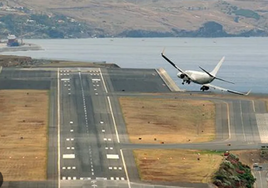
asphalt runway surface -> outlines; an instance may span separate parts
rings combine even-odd
[[[186,92],[182,93],[176,92],[171,95],[164,95],[170,93],[170,89],[155,69],[120,69],[76,68],[35,68],[31,69],[3,68],[0,75],[0,89],[43,89],[50,90],[50,105],[49,140],[47,172],[47,181],[31,182],[4,182],[3,187],[124,187],[132,188],[139,187],[167,187],[171,186],[182,187],[210,187],[206,184],[193,184],[185,183],[154,185],[150,183],[145,183],[140,181],[132,150],[136,149],[159,148],[167,149],[174,148],[220,150],[243,149],[255,149],[260,147],[260,143],[268,142],[268,118],[265,103],[258,99],[251,100],[246,97],[234,98],[230,95],[204,95],[198,92]],[[215,102],[216,112],[216,137],[214,141],[207,143],[165,144],[145,144],[141,145],[129,143],[126,128],[118,99],[119,96],[141,96],[143,95],[162,98],[209,100]],[[150,93],[163,93],[156,96]]]

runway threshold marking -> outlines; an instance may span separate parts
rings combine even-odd
[[[58,122],[58,134],[57,132],[58,136],[58,188],[60,188],[60,184],[61,186],[60,181],[60,155],[61,157],[60,150],[60,84],[59,71],[59,67],[57,70],[57,84],[58,88],[57,93],[57,106],[58,112],[57,110]]]

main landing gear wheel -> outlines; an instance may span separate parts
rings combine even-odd
[[[205,90],[209,90],[209,87],[207,86],[203,86],[199,89],[204,92]]]

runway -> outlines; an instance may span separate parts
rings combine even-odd
[[[170,187],[166,185],[154,185],[141,182],[132,151],[134,149],[160,148],[167,149],[183,148],[190,149],[224,150],[239,149],[258,149],[260,143],[268,142],[268,118],[265,103],[261,99],[244,97],[234,98],[230,95],[218,95],[210,94],[204,95],[198,92],[178,92],[170,93],[170,87],[154,69],[138,69],[72,68],[35,68],[31,69],[3,68],[0,77],[0,89],[43,89],[50,90],[50,117],[48,133],[49,137],[47,172],[47,181],[33,182],[5,182],[3,187],[83,187],[126,187],[130,188],[143,187]],[[209,100],[215,103],[216,113],[216,137],[214,141],[208,143],[164,144],[155,145],[151,144],[133,144],[129,142],[124,119],[118,99],[121,96],[142,96],[144,95],[159,98],[165,98]],[[175,186],[188,187],[208,187],[208,184],[186,184],[182,183]]]
[[[113,121],[110,110],[110,100],[109,96],[104,95],[100,73],[98,69],[89,70],[89,74],[85,74],[74,70],[67,76],[60,76],[61,82],[60,86],[61,90],[61,127],[60,132],[61,174],[61,180],[125,180],[126,178],[119,147],[115,144],[119,142],[118,138],[113,129]],[[70,70],[60,70],[60,72],[68,71]]]

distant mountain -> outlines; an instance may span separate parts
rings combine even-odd
[[[268,36],[268,0],[185,0],[63,0],[9,0],[0,4],[0,22],[0,35],[3,36],[11,32],[29,38],[70,38],[93,37],[172,37],[176,36],[185,37],[215,37],[238,36]]]

